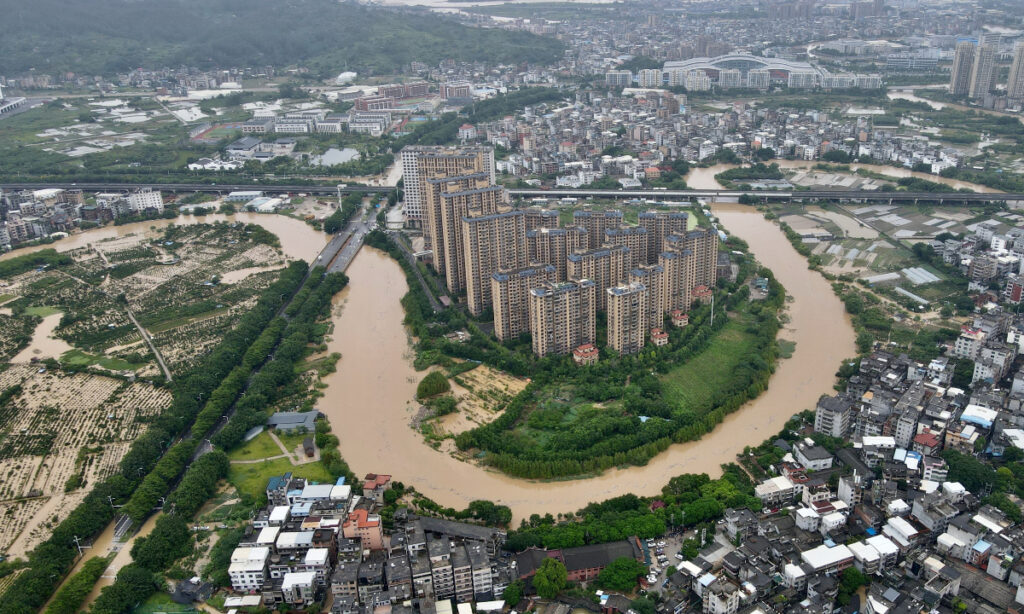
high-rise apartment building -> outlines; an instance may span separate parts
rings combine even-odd
[[[555,266],[548,264],[536,264],[523,268],[497,272],[491,275],[491,292],[494,317],[494,331],[497,338],[502,341],[515,339],[530,330],[529,308],[529,290],[555,281]]]
[[[1007,94],[1010,99],[1017,100],[1024,100],[1024,41],[1020,41],[1015,45],[1013,58],[1008,79]]]
[[[559,212],[555,210],[549,210],[536,207],[530,207],[523,209],[525,216],[526,230],[529,231],[540,228],[560,228]]]
[[[643,283],[635,282],[616,286],[607,289],[607,335],[608,345],[622,355],[634,354],[640,351],[644,346],[646,332],[648,328],[647,321],[649,293]]]
[[[997,48],[995,43],[986,35],[981,44],[976,48],[970,77],[969,94],[970,98],[979,98],[985,96],[992,89]]]
[[[526,266],[525,216],[520,210],[502,213],[463,218],[462,224],[467,303],[470,313],[478,316],[492,303],[491,294],[491,275],[500,270],[517,269]]]
[[[466,284],[464,252],[462,244],[462,219],[468,217],[475,217],[497,213],[504,198],[503,188],[493,185],[487,172],[451,176],[423,177],[421,183],[426,221],[424,230],[429,239],[433,254],[432,265],[437,272],[445,276],[448,289],[454,294],[461,292]]]
[[[605,231],[609,228],[619,228],[623,222],[623,215],[621,211],[615,210],[598,211],[576,210],[573,214],[573,225],[583,227],[587,232],[588,241],[587,248],[593,249],[603,246]]]
[[[963,96],[968,94],[970,90],[972,68],[974,64],[974,59],[976,44],[972,41],[962,41],[956,44],[953,62],[949,90],[950,94],[956,96]]]
[[[717,279],[717,259],[719,236],[717,231],[713,228],[697,228],[682,235],[682,249],[692,251],[694,259],[694,273],[693,286],[704,285],[710,288],[715,286]]]
[[[664,269],[659,265],[655,264],[638,267],[630,271],[628,280],[630,284],[639,283],[644,285],[647,289],[648,294],[646,324],[648,328],[663,328],[666,300],[664,293],[665,289],[664,278]]]
[[[567,228],[537,228],[526,232],[527,257],[529,262],[547,263],[553,265],[556,270],[555,281],[565,281],[567,277],[567,256],[587,246],[587,233],[583,228],[577,227]]]
[[[661,88],[663,84],[663,71],[660,69],[640,69],[637,74],[638,83],[639,87]]]
[[[549,355],[566,355],[579,346],[595,342],[596,294],[596,284],[587,278],[576,281],[548,283],[529,290],[529,311],[533,350],[537,356],[542,357]]]
[[[597,288],[596,306],[599,311],[605,311],[607,302],[606,289],[625,282],[632,267],[628,265],[632,261],[631,250],[625,246],[613,246],[578,251],[567,256],[567,275],[570,280],[590,279]]]
[[[648,211],[639,213],[638,222],[640,226],[647,229],[649,237],[645,264],[652,264],[657,263],[659,254],[664,248],[664,238],[672,234],[682,234],[687,231],[689,215],[685,212],[661,211]]]
[[[680,310],[688,312],[693,301],[694,258],[691,250],[683,249],[680,245],[670,244],[667,249],[659,255],[659,266],[663,269],[662,312],[670,312],[674,310]],[[678,235],[671,235],[675,239]]]
[[[650,237],[647,229],[641,226],[623,226],[616,228],[609,228],[605,230],[604,245],[609,247],[616,246],[627,246],[630,250],[629,270],[641,264],[646,264]]]
[[[478,172],[487,172],[493,184],[495,180],[494,150],[490,147],[462,147],[456,148],[424,146],[407,146],[400,153],[403,175],[404,211],[409,224],[414,227],[422,227],[426,222],[423,199],[422,177],[454,176]]]
[[[632,71],[627,70],[612,70],[605,73],[605,85],[612,87],[628,87],[632,85],[633,79]]]

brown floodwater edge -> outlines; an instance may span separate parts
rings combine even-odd
[[[721,464],[733,462],[746,445],[757,445],[780,430],[791,415],[814,406],[820,396],[831,391],[840,361],[855,355],[854,332],[842,305],[825,279],[811,270],[775,225],[749,206],[722,204],[712,208],[726,229],[747,241],[759,261],[774,271],[792,299],[787,305],[788,322],[779,336],[797,344],[791,358],[780,361],[765,393],[744,405],[699,441],[674,445],[644,465],[610,470],[597,476],[559,481],[530,481],[514,478],[432,448],[409,425],[417,406],[413,401],[416,385],[423,374],[412,369],[413,352],[399,301],[408,289],[402,268],[382,252],[364,247],[348,271],[351,284],[336,297],[333,315],[334,333],[328,349],[343,354],[336,372],[325,378],[328,385],[320,405],[340,439],[342,454],[356,473],[385,473],[410,485],[442,505],[461,508],[476,499],[486,499],[510,506],[516,521],[532,514],[571,512],[592,502],[628,493],[655,496],[672,476],[684,473],[721,474]]]
[[[755,445],[777,432],[792,414],[813,407],[820,395],[830,392],[839,363],[854,354],[854,334],[841,303],[825,280],[810,269],[777,227],[752,208],[718,203],[711,208],[726,229],[747,241],[754,256],[773,271],[793,299],[786,305],[789,320],[779,337],[797,343],[792,358],[780,361],[765,393],[740,408],[699,441],[674,445],[644,465],[611,470],[588,478],[553,481],[530,481],[514,478],[431,448],[409,425],[415,409],[415,387],[422,375],[411,367],[414,356],[400,301],[408,289],[402,268],[384,253],[364,247],[349,268],[350,285],[335,298],[332,319],[334,327],[328,350],[342,354],[337,371],[324,379],[327,386],[319,406],[341,441],[341,453],[357,474],[373,472],[390,474],[443,505],[461,508],[474,499],[488,499],[510,506],[517,521],[534,513],[571,512],[589,503],[628,493],[654,496],[673,475],[702,472],[714,476],[746,446]],[[282,249],[288,257],[313,260],[326,241],[324,234],[295,219],[274,215],[240,214],[229,216],[186,217],[91,230],[48,245],[63,252],[108,238],[155,231],[165,225],[233,220],[259,224],[281,237]],[[701,169],[711,177],[721,169]]]

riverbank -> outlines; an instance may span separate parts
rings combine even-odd
[[[400,266],[377,250],[364,247],[349,269],[350,286],[336,297],[332,318],[335,332],[328,349],[343,354],[336,372],[324,380],[328,383],[320,408],[334,425],[343,455],[356,473],[387,472],[442,505],[461,509],[474,499],[487,499],[511,507],[516,522],[534,513],[558,513],[582,507],[589,503],[628,493],[651,495],[658,493],[670,476],[686,473],[721,474],[720,464],[732,462],[746,445],[757,445],[780,428],[793,413],[813,407],[820,395],[830,392],[836,366],[854,354],[854,333],[840,303],[823,277],[809,270],[778,228],[752,208],[717,204],[712,209],[728,230],[750,243],[752,253],[775,273],[792,298],[788,305],[789,322],[780,336],[797,343],[792,357],[780,362],[765,393],[725,418],[721,425],[698,441],[674,445],[644,466],[610,470],[592,478],[548,482],[519,480],[474,464],[463,462],[424,444],[420,435],[408,427],[417,406],[412,402],[421,374],[412,369],[413,354],[400,302],[408,288]]]
[[[721,474],[720,464],[734,462],[736,454],[779,430],[791,414],[813,407],[820,395],[831,391],[836,365],[854,354],[853,333],[842,306],[823,277],[810,271],[777,227],[752,208],[730,205],[713,205],[712,211],[728,230],[748,242],[755,257],[774,272],[792,298],[787,305],[789,321],[779,336],[797,344],[791,358],[780,361],[766,392],[724,419],[723,423],[697,442],[673,445],[643,466],[615,469],[587,479],[544,482],[520,480],[456,459],[423,443],[422,436],[408,426],[417,406],[413,402],[416,384],[422,376],[411,367],[414,357],[400,301],[408,289],[403,272],[397,263],[378,250],[363,248],[348,271],[350,285],[335,297],[331,317],[334,331],[327,350],[342,354],[336,371],[323,379],[327,386],[317,408],[327,416],[340,440],[340,452],[357,475],[370,472],[388,473],[442,505],[461,509],[474,499],[487,499],[510,506],[517,521],[534,513],[557,513],[578,509],[588,503],[628,493],[656,495],[671,476],[686,473]],[[150,231],[149,227],[177,223],[227,221],[253,222],[281,236],[282,251],[290,258],[314,259],[327,238],[300,221],[273,215],[237,214],[233,216],[212,215],[97,229],[48,245],[64,252],[108,237]],[[713,177],[720,169],[699,169]]]

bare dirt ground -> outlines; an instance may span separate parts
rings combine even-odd
[[[474,369],[458,376],[451,381],[453,393],[458,402],[456,412],[442,417],[438,421],[438,431],[454,435],[490,422],[497,418],[507,402],[526,387],[527,382],[485,365],[480,365]]]

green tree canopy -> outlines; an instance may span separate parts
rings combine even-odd
[[[598,584],[603,588],[625,592],[629,592],[634,589],[640,576],[646,574],[647,569],[643,564],[629,557],[620,557],[613,561],[598,574]]]
[[[567,571],[564,564],[559,560],[552,558],[546,558],[538,569],[533,579],[533,584],[539,596],[546,599],[554,599],[559,593],[567,584]]]

